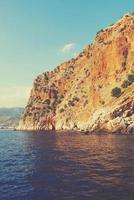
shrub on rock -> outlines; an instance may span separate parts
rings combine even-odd
[[[124,80],[121,86],[122,88],[126,88],[131,85],[131,82],[128,80]]]
[[[114,87],[116,88],[113,88],[111,93],[113,97],[119,97],[121,94],[121,89],[118,87]]]
[[[134,74],[129,74],[128,77],[128,81],[132,84],[134,81]]]

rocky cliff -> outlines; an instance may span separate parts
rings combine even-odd
[[[112,132],[118,131],[132,134],[134,126],[134,46],[134,14],[127,14],[121,18],[118,22],[105,29],[98,32],[94,41],[92,44],[88,45],[78,57],[62,64],[50,72],[46,72],[40,75],[35,79],[29,100],[21,119],[18,128],[22,130],[44,130],[49,129],[64,130],[88,130],[90,131],[105,130]]]

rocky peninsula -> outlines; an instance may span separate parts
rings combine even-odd
[[[92,44],[88,45],[77,57],[56,67],[52,72],[45,72],[37,77],[34,82],[30,97],[27,105],[20,120],[18,128],[20,130],[49,130],[53,129],[58,130],[76,130],[93,132],[103,130],[113,133],[115,132],[128,133],[134,133],[134,54],[134,14],[126,14],[116,23],[98,32],[95,39]]]

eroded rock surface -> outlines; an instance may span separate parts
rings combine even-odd
[[[123,82],[128,79],[128,75],[134,75],[134,15],[130,14],[127,14],[120,19],[117,23],[97,33],[96,37],[93,43],[87,46],[80,55],[76,58],[62,64],[50,72],[46,72],[38,76],[34,82],[30,98],[20,121],[18,128],[22,130],[44,130],[49,129],[64,130],[85,130],[94,131],[102,129],[112,132],[118,131],[132,134],[134,125],[134,87],[133,80],[125,87],[122,86]],[[121,88],[121,94],[117,97],[111,95],[111,90],[116,87]]]

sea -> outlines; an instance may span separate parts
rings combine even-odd
[[[0,130],[0,200],[134,200],[134,135],[108,134],[99,133],[97,134],[85,135],[79,132],[55,132],[51,131],[41,132],[25,132],[6,130]]]

